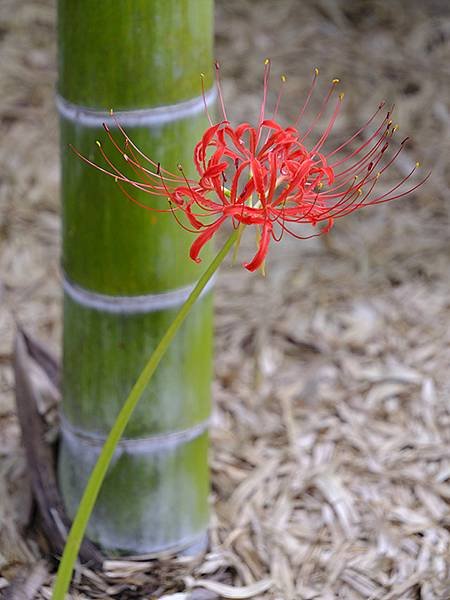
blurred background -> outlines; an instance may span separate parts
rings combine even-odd
[[[391,170],[392,181],[406,175],[418,159],[432,177],[410,197],[353,215],[337,223],[328,236],[306,242],[283,239],[269,258],[266,278],[245,272],[239,265],[224,267],[217,286],[215,409],[212,428],[213,514],[211,525],[212,551],[193,576],[217,578],[229,585],[251,585],[271,577],[271,589],[239,597],[288,598],[449,598],[450,512],[450,290],[449,265],[450,236],[449,169],[450,141],[450,5],[444,0],[318,0],[216,0],[216,50],[228,112],[234,122],[258,119],[264,58],[271,57],[274,94],[281,74],[288,79],[280,114],[287,124],[301,106],[315,67],[320,67],[319,90],[336,76],[345,95],[342,115],[333,133],[335,141],[350,135],[367,119],[382,99],[395,104],[394,122],[400,125],[399,141],[408,134],[413,139]],[[26,531],[31,505],[14,405],[11,353],[15,319],[58,351],[61,327],[59,266],[58,128],[54,97],[56,71],[55,6],[53,0],[0,0],[0,22],[0,587],[40,566],[39,598],[45,598],[51,579],[39,548]],[[110,582],[106,576],[80,584],[81,597],[103,597]],[[182,577],[177,570],[162,589],[182,589]],[[50,405],[58,392],[42,381]],[[242,256],[251,256],[254,240],[245,241]],[[142,575],[148,586],[153,574]]]

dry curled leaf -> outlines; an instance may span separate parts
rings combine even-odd
[[[233,586],[220,583],[213,580],[196,580],[188,576],[185,581],[188,588],[201,587],[216,593],[222,598],[233,599],[243,599],[252,598],[270,589],[272,585],[272,581],[268,579],[262,580],[246,586]]]

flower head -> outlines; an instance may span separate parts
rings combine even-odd
[[[270,62],[265,62],[263,96],[257,124],[242,123],[233,127],[227,117],[216,63],[217,83],[222,119],[214,124],[205,106],[210,124],[195,148],[193,158],[198,174],[197,178],[187,178],[181,166],[176,174],[167,171],[137,148],[117,122],[118,129],[123,137],[122,146],[105,125],[110,140],[134,172],[136,178],[130,178],[117,168],[98,143],[109,168],[96,167],[113,176],[129,199],[140,204],[124,189],[126,184],[155,196],[164,196],[169,200],[170,208],[182,226],[197,234],[189,254],[198,263],[201,250],[227,220],[231,221],[235,227],[254,226],[259,230],[257,254],[244,266],[252,272],[263,265],[271,240],[279,241],[284,233],[303,239],[324,234],[330,230],[335,220],[363,207],[382,203],[402,197],[417,188],[423,181],[410,187],[404,185],[418,168],[418,164],[388,191],[378,191],[378,182],[403,149],[408,138],[396,145],[392,139],[398,127],[393,125],[390,111],[383,115],[384,102],[380,103],[373,115],[345,141],[330,151],[325,146],[340,111],[344,95],[336,93],[337,79],[333,80],[317,112],[308,124],[304,124],[305,116],[318,79],[317,69],[303,105],[292,125],[284,127],[276,119],[286,79],[284,75],[273,113],[270,118],[266,116]],[[296,224],[307,224],[313,227],[312,233],[301,235],[293,230]],[[328,118],[321,134],[313,138],[316,126],[328,112]]]

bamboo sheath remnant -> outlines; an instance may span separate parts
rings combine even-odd
[[[69,102],[59,95],[56,96],[56,104],[60,117],[87,127],[99,127],[105,124],[113,128],[118,121],[124,128],[144,126],[143,127],[157,126],[196,115],[205,111],[205,107],[211,107],[216,100],[217,92],[214,86],[202,96],[175,104],[145,109],[124,110],[113,113],[88,109]]]
[[[166,292],[136,296],[113,296],[95,293],[78,286],[70,281],[67,277],[63,277],[63,287],[64,291],[69,297],[80,305],[90,308],[107,312],[120,314],[145,313],[179,307],[186,301],[195,286],[195,284]],[[211,291],[215,281],[215,276],[205,288],[200,297]]]
[[[185,442],[190,441],[203,434],[208,429],[209,423],[209,419],[207,419],[185,430],[168,432],[163,435],[154,434],[145,438],[128,438],[124,437],[118,442],[117,446],[118,450],[124,450],[130,453],[143,454],[162,447],[176,447]],[[60,427],[61,435],[69,439],[71,444],[75,445],[78,443],[89,445],[94,448],[101,448],[107,439],[107,436],[93,433],[74,427],[61,413],[60,418]]]
[[[171,214],[148,212],[126,200],[115,181],[86,166],[66,147],[70,144],[90,159],[99,161],[95,141],[105,139],[103,122],[113,130],[119,122],[140,149],[173,172],[180,162],[190,177],[193,148],[207,125],[204,108],[213,104],[216,93],[212,83],[212,0],[136,0],[132,3],[93,3],[89,0],[59,0],[59,77],[57,103],[61,122],[63,229],[62,255],[64,304],[62,432],[58,466],[59,482],[69,516],[74,516],[84,488],[107,435],[143,366],[204,270],[188,258],[191,236],[181,229]],[[208,517],[207,425],[210,412],[210,385],[212,366],[212,298],[208,287],[179,331],[132,416],[115,453],[88,527],[87,535],[106,549],[135,553],[149,553],[186,548],[198,549],[205,540]],[[139,202],[148,203],[148,196],[133,188],[132,194]],[[201,72],[208,90],[204,98],[199,94]],[[167,201],[152,198],[150,204],[167,209]],[[205,265],[212,253],[205,251]]]

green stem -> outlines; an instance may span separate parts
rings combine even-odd
[[[91,474],[81,500],[66,542],[63,554],[58,570],[52,597],[52,600],[63,600],[69,587],[75,563],[86,528],[116,447],[141,396],[178,330],[186,318],[195,302],[232,247],[238,236],[237,229],[231,235],[200,278],[195,287],[161,340],[138,378],[124,404],[106,440],[96,464]]]

